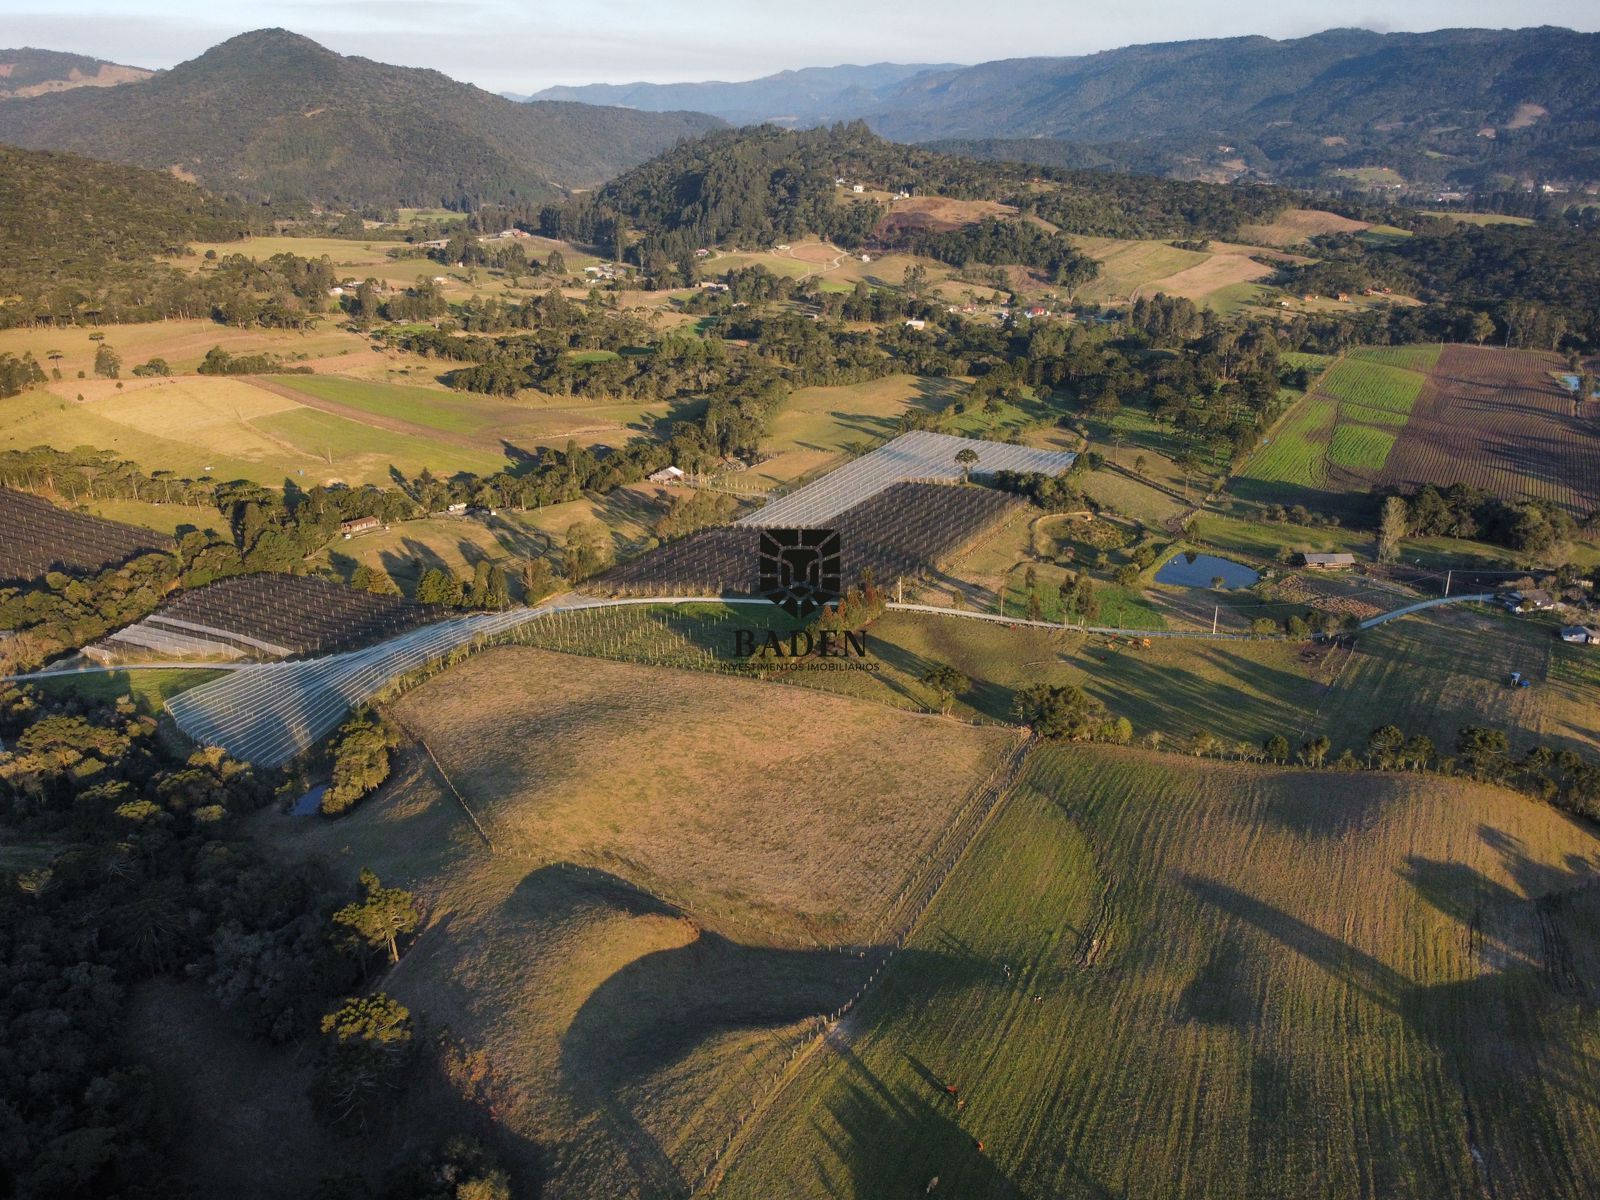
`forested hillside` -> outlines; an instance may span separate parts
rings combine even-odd
[[[967,139],[1060,139],[1089,146],[1086,152],[1022,147],[1027,156],[1086,165],[1095,161],[1148,168],[1153,153],[1166,169],[1190,174],[1207,169],[1305,181],[1342,169],[1386,166],[1405,179],[1483,185],[1528,174],[1585,179],[1600,178],[1600,36],[1547,27],[1521,30],[1448,30],[1419,34],[1343,29],[1285,42],[1253,37],[1134,46],[1081,57],[1006,60],[912,78],[866,115],[882,134],[908,140]]]
[[[1291,204],[1291,194],[1271,188],[1237,188],[1090,172],[1052,171],[959,158],[884,140],[860,122],[801,132],[765,127],[717,132],[679,146],[565,206],[548,209],[542,217],[544,233],[611,245],[619,224],[648,234],[656,248],[671,257],[714,243],[755,247],[812,233],[852,248],[886,232],[879,226],[887,210],[880,203],[841,197],[835,179],[843,178],[886,190],[1005,202],[1045,220],[1064,233],[1133,237],[1228,235],[1244,223],[1266,219]],[[1031,224],[1001,241],[1038,243],[1041,226]],[[986,258],[982,261],[1031,262],[1030,258]],[[1016,220],[991,224],[1023,225]]]
[[[688,136],[721,124],[702,114],[653,114],[573,104],[517,104],[431,71],[391,66],[338,54],[284,30],[264,30],[237,37],[132,89],[82,89],[0,107],[0,141],[38,149],[55,149],[188,174],[215,190],[252,199],[302,199],[355,207],[410,205],[464,207],[482,202],[549,199],[567,185],[593,185]]]

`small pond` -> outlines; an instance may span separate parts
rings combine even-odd
[[[1174,556],[1158,570],[1154,578],[1157,583],[1181,586],[1210,588],[1219,577],[1223,587],[1229,589],[1250,587],[1258,581],[1259,573],[1243,564],[1213,555],[1188,552]]]
[[[1563,386],[1569,391],[1574,393],[1578,390],[1579,384],[1579,377],[1574,374],[1566,373],[1560,375],[1559,379]],[[1591,394],[1590,399],[1600,398],[1600,391],[1596,391]]]
[[[291,810],[291,815],[300,816],[309,816],[316,815],[320,810],[322,798],[327,788],[326,784],[313,787],[295,802]]]

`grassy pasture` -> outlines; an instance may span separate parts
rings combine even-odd
[[[729,935],[805,943],[870,938],[917,857],[1008,736],[818,696],[804,704],[802,721],[792,694],[751,682],[562,656],[520,647],[481,655],[410,694],[399,705],[400,718],[426,738],[465,795],[476,799],[493,838],[537,859],[602,864],[656,895],[678,899],[702,921]]]
[[[681,1195],[800,1039],[861,982],[867,960],[821,947],[837,939],[869,941],[940,827],[1013,736],[817,694],[800,707],[793,692],[744,681],[516,649],[490,651],[430,681],[400,701],[397,715],[426,739],[496,840],[486,849],[422,756],[406,756],[387,791],[340,822],[262,816],[260,830],[289,856],[319,855],[347,872],[369,864],[387,881],[416,890],[426,906],[427,928],[384,988],[492,1063],[487,1089],[520,1188],[552,1197]]]
[[[1423,210],[1423,215],[1456,221],[1457,223],[1483,226],[1505,224],[1529,226],[1536,223],[1533,219],[1502,214]]]
[[[1238,236],[1243,240],[1269,246],[1288,247],[1304,243],[1313,235],[1359,231],[1367,228],[1366,223],[1319,210],[1291,209],[1279,215],[1271,223],[1243,226]]]
[[[1579,1197],[1600,1186],[1593,1095],[1600,1038],[1551,960],[1550,940],[1572,953],[1576,978],[1591,982],[1600,966],[1590,942],[1600,913],[1592,887],[1553,907],[1536,898],[1588,884],[1600,862],[1600,840],[1553,811],[1511,794],[1452,781],[1356,775],[1334,790],[1315,774],[1157,758],[1133,751],[1054,750],[1035,754],[1021,786],[981,837],[882,981],[785,1090],[734,1159],[720,1195],[757,1196],[972,1196],[1428,1197],[1476,1194]]]
[[[155,530],[170,535],[176,535],[179,529],[189,527],[201,530],[226,528],[227,522],[216,508],[175,504],[162,504],[133,500],[95,500],[86,505],[86,511],[104,518]]]
[[[206,320],[174,320],[168,321],[109,326],[99,330],[79,327],[13,329],[0,331],[0,353],[32,354],[46,373],[58,365],[64,377],[55,387],[70,396],[79,382],[96,382],[93,376],[94,357],[101,342],[91,340],[90,333],[104,333],[103,343],[112,347],[122,358],[124,375],[155,356],[165,358],[173,372],[193,372],[210,349],[216,345],[235,354],[272,353],[293,360],[344,359],[351,367],[373,356],[369,341],[359,334],[325,324],[307,331],[240,329]],[[75,380],[80,370],[90,377],[85,381]],[[58,361],[49,359],[52,351],[63,355]]]
[[[1458,729],[1469,724],[1505,729],[1520,749],[1542,736],[1592,756],[1600,747],[1600,679],[1580,653],[1587,648],[1561,646],[1546,623],[1446,609],[1426,618],[1399,619],[1359,636],[1349,662],[1325,700],[1319,723],[1337,746],[1360,750],[1373,727],[1386,723],[1431,737],[1441,754],[1453,753]],[[1513,689],[1506,684],[1513,670],[1535,679],[1530,689]]]
[[[426,466],[441,474],[466,469],[490,473],[504,466],[504,453],[445,440],[422,426],[381,427],[364,421],[352,405],[349,415],[318,409],[240,377],[181,376],[145,379],[64,381],[10,402],[10,418],[0,430],[0,448],[25,448],[42,444],[65,448],[87,445],[113,451],[151,470],[169,470],[192,477],[243,478],[275,486],[290,477],[320,482],[388,483],[390,464],[412,474]],[[310,388],[359,390],[385,397],[395,394],[390,385],[316,380]],[[438,392],[442,411],[448,413],[449,393]],[[427,390],[396,389],[405,398]],[[296,387],[316,376],[294,377]]]
[[[738,478],[764,488],[791,481],[829,466],[856,447],[865,447],[894,435],[898,417],[911,410],[940,411],[964,389],[961,380],[893,375],[860,383],[830,387],[809,387],[796,390],[774,418],[763,447],[771,457]]]
[[[123,697],[130,697],[143,712],[159,712],[169,697],[219,677],[223,673],[201,668],[174,668],[168,669],[86,673],[80,676],[61,676],[39,681],[38,686],[48,693],[59,695],[75,695],[94,702],[111,703]]]

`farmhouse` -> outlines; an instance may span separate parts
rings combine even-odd
[[[1576,625],[1563,626],[1559,631],[1561,641],[1574,644],[1600,645],[1600,628]]]
[[[926,319],[912,318],[904,321],[904,327],[916,330],[921,330],[925,329],[927,324]]]
[[[376,516],[365,516],[342,521],[340,527],[343,538],[347,540],[358,535],[376,531],[382,528],[382,522]]]
[[[684,479],[685,473],[678,467],[669,465],[647,476],[648,482],[659,484],[670,484],[680,482]]]
[[[851,189],[852,193],[859,194],[864,193],[865,189],[864,185],[860,184],[852,184]]]
[[[1541,589],[1534,589],[1526,591],[1511,591],[1500,596],[1501,602],[1508,611],[1519,614],[1523,613],[1554,610],[1555,606],[1555,599],[1549,591]]]
[[[1351,553],[1304,553],[1299,556],[1300,564],[1307,569],[1314,570],[1331,571],[1349,569],[1355,565],[1355,556]]]

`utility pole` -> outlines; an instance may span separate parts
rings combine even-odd
[[[1453,574],[1453,569],[1447,569],[1447,576],[1444,591],[1444,596],[1448,597],[1450,593],[1451,581]]]
[[[1218,630],[1218,622],[1220,610],[1220,605],[1215,605],[1214,610],[1213,623],[1211,632],[1214,636]]]

